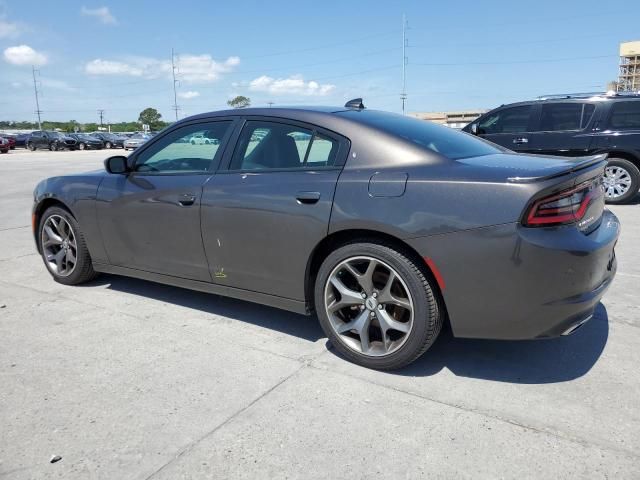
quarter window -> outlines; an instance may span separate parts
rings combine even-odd
[[[613,102],[611,117],[609,123],[609,128],[614,130],[635,129],[640,129],[640,101],[630,101],[626,102]]]
[[[529,122],[532,108],[530,104],[529,105],[506,108],[487,116],[487,118],[481,121],[478,126],[478,130],[479,134],[521,133],[526,132]]]
[[[551,103],[542,105],[539,131],[564,131],[579,130],[586,127],[595,109],[595,105],[587,103],[570,102],[572,103]]]
[[[230,120],[184,126],[166,134],[152,145],[141,152],[136,161],[136,171],[140,172],[163,173],[201,173],[209,171],[211,164],[221,150],[219,148],[231,124]]]
[[[338,142],[312,130],[296,126],[272,122],[248,121],[243,128],[231,165],[231,170],[258,170],[325,167],[334,165]]]

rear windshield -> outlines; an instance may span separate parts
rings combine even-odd
[[[427,121],[385,112],[367,111],[344,111],[339,114],[351,117],[362,123],[384,131],[436,152],[451,159],[456,159],[502,153],[502,149],[476,137],[456,130]]]

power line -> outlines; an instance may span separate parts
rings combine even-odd
[[[615,55],[599,55],[597,56],[569,57],[564,58],[546,59],[523,60],[488,62],[468,62],[424,63],[412,63],[412,65],[421,66],[459,66],[482,65],[504,65],[527,64],[550,63],[581,60],[608,58],[619,58]]]
[[[35,76],[36,71],[35,66],[32,66],[33,81],[36,106],[36,112],[38,119],[38,126],[39,130],[42,130],[41,123],[41,113],[44,113],[40,110],[39,103],[38,92],[36,78],[36,74]]]

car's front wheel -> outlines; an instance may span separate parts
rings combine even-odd
[[[349,244],[337,249],[326,258],[318,272],[314,294],[316,311],[322,327],[336,349],[348,359],[365,367],[386,370],[401,368],[417,359],[431,346],[439,334],[442,324],[442,314],[437,299],[423,268],[403,253],[391,247],[375,243],[362,242]]]
[[[79,150],[85,150],[86,148],[86,144],[82,143],[81,142],[78,146]]]
[[[57,282],[68,285],[73,285],[83,283],[92,279],[97,275],[92,266],[91,258],[85,242],[84,237],[76,220],[67,210],[55,206],[47,209],[42,216],[39,223],[38,236],[41,255],[49,272]]]
[[[626,203],[634,198],[640,188],[640,171],[636,165],[626,159],[618,158],[609,158],[604,175],[605,196],[607,203],[618,204]]]
[[[107,141],[106,143],[105,141],[105,148],[110,149],[112,148],[112,143]]]
[[[28,143],[27,144],[27,148],[31,151],[35,151],[36,149],[36,145],[34,143],[30,142]]]

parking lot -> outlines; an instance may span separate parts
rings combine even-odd
[[[107,151],[59,152],[16,150],[0,157],[0,339],[0,373],[0,478],[16,478],[296,478],[640,478],[640,302],[637,289],[640,282],[640,202],[612,208],[623,225],[617,249],[618,275],[594,318],[572,336],[543,341],[509,342],[453,339],[446,331],[430,351],[407,369],[389,373],[367,370],[344,361],[330,349],[315,317],[306,317],[241,301],[105,274],[85,287],[66,287],[52,281],[35,250],[30,223],[33,186],[47,176],[102,168]],[[50,464],[54,454],[63,458]]]

